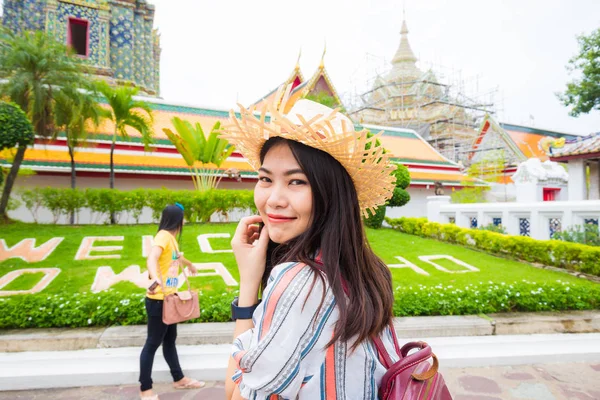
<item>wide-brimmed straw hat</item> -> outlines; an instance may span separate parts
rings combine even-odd
[[[264,144],[269,138],[278,137],[293,140],[328,153],[344,167],[352,179],[356,188],[361,211],[365,216],[369,216],[368,209],[373,215],[376,207],[382,205],[392,196],[395,185],[395,178],[392,174],[396,167],[390,161],[382,146],[375,144],[382,131],[368,138],[368,130],[356,131],[351,120],[335,110],[310,100],[301,99],[296,102],[287,114],[283,114],[289,93],[288,87],[282,101],[278,104],[265,104],[260,111],[253,107],[249,109],[239,105],[239,118],[231,110],[229,122],[222,128],[221,136],[235,146],[237,151],[243,155],[254,169],[260,168],[260,153]]]

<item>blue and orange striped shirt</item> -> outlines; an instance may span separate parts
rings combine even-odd
[[[379,384],[386,370],[380,360],[375,347],[371,341],[362,342],[354,352],[350,351],[351,343],[339,341],[329,347],[325,347],[333,336],[335,325],[339,316],[333,292],[329,286],[316,276],[313,269],[303,263],[283,263],[273,269],[263,295],[263,300],[253,315],[254,328],[243,333],[234,340],[232,355],[238,364],[238,369],[231,378],[239,385],[241,394],[245,399],[299,399],[322,400],[347,399],[376,400]],[[380,336],[391,357],[397,357],[390,332],[387,328]]]

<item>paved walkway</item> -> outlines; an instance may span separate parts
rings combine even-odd
[[[442,371],[455,400],[600,400],[600,364],[590,363],[557,363],[550,364],[471,368],[449,368]],[[133,400],[138,399],[138,386],[127,385],[123,386],[113,386],[9,392],[0,392],[0,400]],[[161,400],[224,400],[223,382],[209,382],[206,387],[200,390],[184,391],[176,391],[168,384],[155,384],[155,389]]]

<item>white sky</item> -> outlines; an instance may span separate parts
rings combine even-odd
[[[164,99],[212,107],[231,108],[237,100],[246,106],[261,97],[287,78],[296,63],[298,52],[302,47],[301,69],[307,79],[318,67],[325,40],[327,44],[326,67],[335,87],[342,95],[364,88],[374,65],[391,59],[399,43],[403,4],[402,0],[217,0],[150,0],[156,7],[155,25],[161,33],[162,56],[161,67],[161,93]],[[405,0],[406,18],[410,32],[409,39],[421,67],[431,64],[441,65],[447,76],[460,71],[470,93],[477,89],[477,79],[468,79],[478,76],[479,93],[497,89],[495,98],[501,121],[533,125],[537,127],[582,134],[600,131],[600,111],[577,118],[570,117],[553,93],[564,90],[569,77],[564,65],[577,51],[576,35],[590,32],[600,26],[600,0]]]
[[[567,108],[563,107],[553,93],[564,90],[569,75],[564,66],[577,50],[576,35],[590,32],[600,26],[600,0],[403,0],[148,0],[156,6],[155,25],[161,33],[161,96],[169,101],[226,109],[233,107],[237,101],[247,105],[260,98],[289,76],[302,47],[301,70],[308,79],[318,66],[325,42],[327,43],[326,66],[334,85],[343,98],[366,88],[375,71],[391,59],[399,45],[404,2],[411,46],[424,70],[431,64],[449,80],[461,76],[468,94],[496,91],[495,100],[500,121],[580,134],[600,131],[600,112],[596,111],[578,118],[569,117]]]

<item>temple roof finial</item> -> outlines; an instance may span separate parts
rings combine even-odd
[[[300,46],[300,48],[295,69],[297,72],[300,68],[300,64],[299,66],[300,59],[301,57],[302,49]]]
[[[325,40],[324,48],[322,56],[319,67],[321,69],[325,68],[324,67],[324,59],[326,52],[326,42]]]
[[[397,51],[395,55],[392,60],[393,64],[408,62],[412,63],[416,63],[417,59],[412,50],[409,43],[408,38],[408,33],[409,33],[405,19],[402,23],[401,34],[401,41]]]

